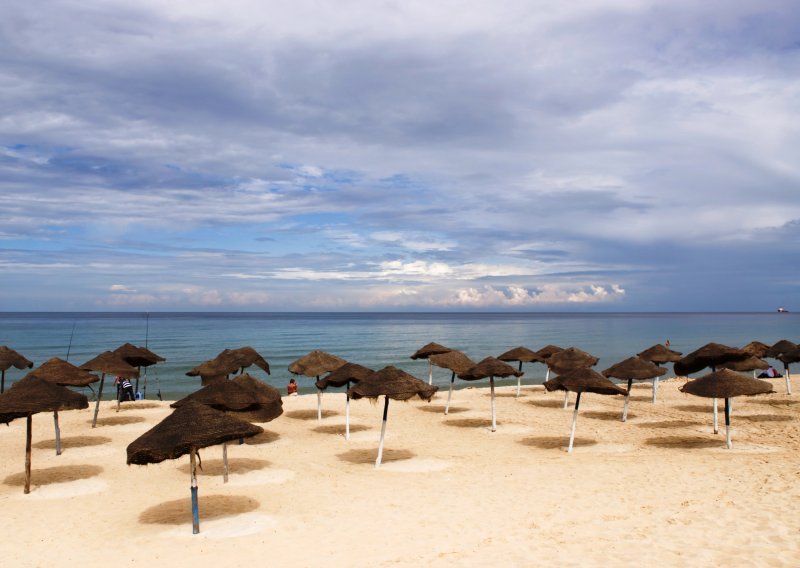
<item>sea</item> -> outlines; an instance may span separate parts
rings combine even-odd
[[[423,345],[433,341],[464,352],[476,362],[489,355],[495,356],[520,345],[536,350],[546,345],[575,346],[600,358],[596,368],[600,371],[655,344],[669,342],[670,348],[686,354],[711,341],[739,347],[756,340],[770,345],[783,338],[800,343],[800,315],[795,313],[307,313],[228,313],[210,312],[188,313],[8,312],[0,314],[0,344],[13,348],[38,365],[55,356],[79,365],[104,352],[127,342],[147,347],[167,360],[144,370],[137,389],[148,399],[175,400],[200,388],[200,378],[185,376],[186,372],[225,349],[250,345],[269,361],[271,375],[253,366],[247,371],[283,391],[290,377],[288,364],[316,348],[376,370],[392,364],[426,381],[430,370],[427,360],[413,360],[409,357]],[[542,383],[547,369],[539,363],[523,364],[523,384]],[[433,382],[445,388],[450,383],[451,372],[433,366]],[[23,377],[26,372],[11,368],[6,373],[6,386]],[[298,378],[301,393],[315,392],[312,379]]]

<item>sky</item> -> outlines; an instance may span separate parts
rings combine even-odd
[[[0,311],[773,311],[779,306],[800,310],[800,5],[796,0],[555,0],[336,0],[208,0],[87,0],[35,1],[4,3],[0,33]]]

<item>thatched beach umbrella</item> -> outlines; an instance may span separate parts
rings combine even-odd
[[[649,361],[659,366],[666,363],[673,363],[681,359],[682,353],[671,349],[661,344],[656,344],[637,354],[639,358]],[[655,377],[653,382],[652,397],[652,404],[656,403],[659,380],[659,377]]]
[[[476,364],[467,355],[460,351],[456,350],[452,350],[445,353],[435,354],[429,356],[429,362],[434,365],[451,370],[451,378],[447,401],[445,408],[444,414],[447,415],[449,411],[449,407],[454,386],[454,382],[456,375],[465,372]]]
[[[483,379],[488,377],[490,381],[491,405],[491,431],[496,432],[496,410],[495,397],[494,376],[505,377],[513,376],[518,377],[524,373],[518,371],[508,364],[493,357],[486,357],[474,366],[459,374],[458,377],[463,380],[471,381]]]
[[[147,378],[147,368],[160,362],[166,361],[165,358],[155,353],[146,347],[136,346],[130,343],[125,343],[113,351],[121,356],[125,361],[132,366],[139,368],[141,373],[141,367],[145,367],[143,394],[143,399],[146,394]],[[139,377],[136,377],[135,392],[139,393]]]
[[[498,356],[497,359],[506,362],[518,362],[519,364],[518,370],[522,372],[522,362],[545,362],[544,358],[525,346],[518,346]],[[521,376],[519,376],[517,382],[516,398],[520,397],[521,381]]]
[[[100,378],[60,358],[55,357],[50,359],[37,368],[30,372],[27,376],[34,376],[63,387],[69,386],[84,387],[100,380]],[[56,446],[56,455],[61,455],[60,432],[58,411],[54,410],[54,422]]]
[[[224,412],[230,412],[237,415],[241,412],[254,412],[266,407],[273,412],[277,409],[277,413],[263,421],[270,421],[282,413],[282,401],[276,406],[274,397],[270,391],[256,387],[248,381],[224,381],[210,384],[191,394],[171,404],[172,408],[179,408],[188,404],[198,403],[203,404]],[[228,470],[227,443],[223,443],[223,478],[226,484],[228,480]],[[245,416],[235,416],[240,419],[246,420]],[[255,380],[247,374],[248,379]]]
[[[577,418],[581,396],[582,392],[591,392],[604,395],[625,395],[627,392],[593,369],[587,368],[579,368],[544,382],[545,389],[548,391],[561,390],[577,392],[567,453],[571,453],[573,445]]]
[[[257,391],[266,402],[261,402],[254,408],[237,412],[237,417],[250,422],[264,423],[269,422],[280,416],[283,412],[283,403],[280,391],[276,388],[246,373],[234,377],[233,382],[245,388]]]
[[[96,427],[97,418],[106,374],[111,374],[129,379],[134,378],[139,376],[139,370],[128,364],[120,355],[110,351],[106,351],[92,359],[79,366],[82,369],[101,373],[100,383],[97,395],[96,405],[92,422],[92,428]]]
[[[633,380],[641,381],[642,380],[656,379],[660,376],[666,373],[666,369],[658,366],[650,361],[645,360],[640,357],[631,357],[613,365],[602,372],[603,377],[615,378],[627,381],[627,388],[621,421],[626,423],[629,399]]]
[[[742,351],[752,356],[759,358],[763,358],[769,350],[770,346],[762,342],[758,341],[752,341],[741,348]]]
[[[27,417],[25,472],[24,494],[28,494],[30,490],[31,466],[32,415],[36,413],[88,408],[88,400],[86,396],[72,391],[64,387],[56,385],[34,376],[28,376],[15,383],[8,391],[0,396],[0,423],[7,423],[17,418]]]
[[[315,385],[320,392],[326,390],[329,386],[338,387],[346,387],[346,406],[345,439],[350,440],[350,397],[348,392],[352,383],[357,383],[373,374],[375,371],[356,363],[352,363],[348,362],[331,372],[326,376],[316,381]]]
[[[540,356],[544,360],[543,362],[547,365],[547,360],[554,354],[564,350],[564,348],[551,344],[549,344],[536,351],[536,354]],[[549,380],[550,376],[550,367],[548,366],[546,371],[545,380]]]
[[[546,361],[547,367],[557,375],[561,375],[573,370],[592,367],[598,363],[599,359],[591,354],[575,347],[570,347],[552,354]],[[565,391],[564,406],[565,410],[568,406],[569,391]]]
[[[726,442],[727,448],[731,448],[730,417],[730,398],[738,396],[749,396],[774,392],[772,386],[769,382],[751,378],[729,369],[722,369],[688,382],[680,388],[682,392],[713,399],[724,398],[725,404]]]
[[[723,363],[719,364],[717,368],[724,368],[739,372],[754,372],[758,370],[763,370],[767,369],[771,366],[764,360],[754,356],[750,356],[745,359]]]
[[[269,363],[255,349],[249,346],[232,349],[225,349],[213,358],[204,362],[187,372],[186,376],[201,376],[203,386],[227,378],[230,374],[243,372],[245,368],[255,365],[270,374]]]
[[[749,355],[738,349],[714,342],[710,342],[685,356],[674,363],[673,368],[676,374],[683,376],[700,371],[706,368],[710,368],[712,372],[716,371],[718,366],[728,362],[746,359]],[[718,411],[716,398],[713,399],[713,429],[715,434],[718,433]]]
[[[335,355],[319,350],[315,350],[296,360],[289,365],[288,370],[295,375],[302,375],[315,378],[317,382],[322,374],[334,371],[346,363],[347,361]],[[321,420],[322,416],[321,405],[322,392],[318,387],[317,391],[318,411],[318,420]]]
[[[409,357],[414,360],[423,359],[428,359],[429,363],[429,376],[428,385],[432,384],[432,364],[430,360],[430,356],[433,355],[445,353],[452,350],[450,348],[434,342],[430,342],[419,349]]]
[[[780,360],[784,366],[784,375],[787,394],[791,394],[791,389],[789,363],[783,360],[782,355],[790,353],[797,349],[798,345],[786,339],[782,339],[771,346],[764,355],[764,357]]]
[[[159,463],[167,459],[175,459],[188,453],[190,457],[190,463],[193,534],[199,533],[199,518],[196,464],[199,449],[237,439],[254,436],[263,432],[262,428],[238,419],[204,404],[194,402],[180,407],[151,429],[127,446],[127,464],[145,465],[151,463]]]
[[[428,385],[417,378],[393,366],[387,366],[359,382],[348,390],[348,395],[354,399],[366,398],[377,399],[380,395],[385,398],[378,454],[375,465],[376,469],[381,464],[388,413],[389,399],[405,401],[416,396],[423,400],[430,401],[439,386]]]
[[[0,346],[0,394],[4,392],[5,372],[13,366],[18,369],[32,368],[34,363],[29,360],[13,349],[6,346]]]
[[[799,346],[780,354],[777,358],[784,364],[785,372],[784,374],[787,387],[787,394],[791,394],[790,377],[791,379],[790,370],[790,364],[800,362],[800,346]]]

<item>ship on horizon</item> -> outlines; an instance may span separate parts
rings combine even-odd
[[[778,307],[777,310],[778,313],[788,313],[789,311],[789,310],[781,306],[782,307]]]

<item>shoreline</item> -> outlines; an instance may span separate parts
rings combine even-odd
[[[21,566],[80,564],[99,567],[112,559],[135,564],[212,564],[268,560],[276,566],[495,565],[581,566],[792,565],[800,562],[796,508],[800,501],[796,478],[800,465],[800,404],[775,381],[776,394],[734,400],[732,450],[726,450],[724,434],[712,434],[710,401],[678,392],[682,380],[661,379],[657,404],[650,403],[650,384],[634,385],[627,423],[620,422],[623,398],[587,394],[581,401],[573,454],[565,453],[573,407],[563,410],[563,393],[545,393],[540,386],[523,385],[521,398],[514,398],[515,386],[497,387],[497,432],[491,433],[488,386],[482,383],[454,391],[450,415],[443,416],[446,388],[430,402],[390,403],[383,466],[374,468],[383,404],[351,401],[352,438],[344,440],[344,393],[324,393],[322,422],[316,419],[316,395],[283,396],[284,414],[243,445],[229,444],[230,482],[222,483],[221,447],[200,450],[204,470],[199,473],[200,534],[190,534],[188,456],[149,466],[126,466],[125,446],[169,413],[169,401],[128,401],[116,414],[114,401],[102,401],[97,429],[89,426],[93,409],[59,413],[64,454],[55,456],[52,414],[37,414],[33,420],[32,491],[22,494],[25,420],[18,419],[0,431],[0,498],[9,524],[0,551]]]

